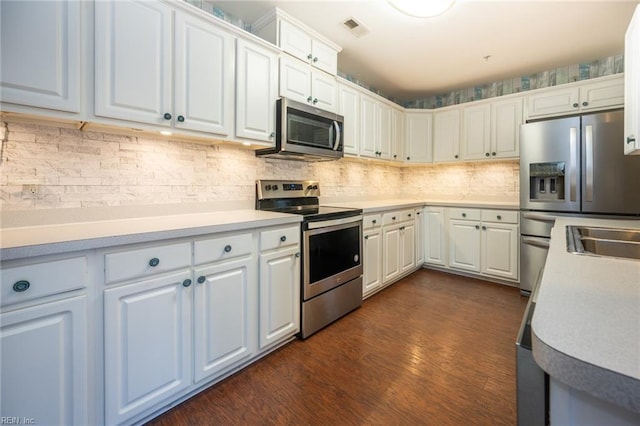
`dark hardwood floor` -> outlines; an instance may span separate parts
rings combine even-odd
[[[151,425],[356,425],[515,425],[515,339],[527,300],[519,295],[519,289],[429,270],[420,270],[365,301],[362,307],[304,341],[296,340],[215,386],[201,393],[152,421]]]

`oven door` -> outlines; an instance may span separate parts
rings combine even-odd
[[[363,268],[361,260],[362,240],[362,215],[325,221],[311,222],[304,225],[303,238],[303,300],[307,300],[343,284],[362,275]]]

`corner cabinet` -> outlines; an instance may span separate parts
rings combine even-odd
[[[433,116],[431,112],[425,111],[417,112],[409,111],[405,113],[406,126],[405,139],[405,150],[403,156],[406,163],[430,163],[433,159],[432,155],[433,147]]]
[[[460,160],[460,148],[459,144],[460,136],[460,109],[456,106],[455,108],[442,111],[438,111],[434,112],[433,117],[434,122],[433,127],[433,162],[451,162]],[[488,129],[481,131],[486,134]]]
[[[625,56],[624,99],[624,123],[625,128],[624,137],[624,150],[625,154],[629,154],[640,155],[640,4],[636,9],[625,35]]]
[[[425,213],[424,223],[425,229],[424,236],[425,240],[424,245],[424,251],[425,263],[444,267],[448,267],[447,254],[447,220],[446,213],[447,209],[443,207],[433,207],[429,206],[424,209]]]
[[[234,46],[232,36],[203,19],[172,8],[169,3],[130,0],[95,2],[95,116],[230,136],[233,130]]]
[[[29,1],[4,1],[0,2],[0,48],[2,55],[0,74],[0,100],[4,103],[43,108],[71,113],[81,113],[81,11],[82,3],[74,0],[64,0],[33,3]]]

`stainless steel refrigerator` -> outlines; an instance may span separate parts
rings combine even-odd
[[[585,115],[527,123],[521,126],[520,143],[520,193],[521,225],[520,264],[521,290],[526,293],[531,291],[534,282],[545,260],[551,228],[557,216],[596,215],[614,215],[640,217],[640,156],[625,156],[623,150],[623,109]]]

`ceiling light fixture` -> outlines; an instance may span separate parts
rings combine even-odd
[[[386,0],[389,4],[399,11],[407,15],[420,18],[426,18],[438,16],[445,12],[452,7],[456,0]]]

